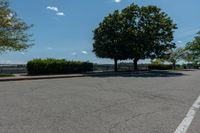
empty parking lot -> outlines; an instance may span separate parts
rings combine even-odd
[[[59,79],[36,80],[24,81],[0,82],[0,132],[3,133],[174,133],[183,120],[193,104],[200,94],[200,71],[190,71],[180,72],[160,72],[136,73],[119,75],[107,75],[86,77]],[[188,125],[187,133],[199,133],[200,113],[197,109],[196,113],[191,124]]]

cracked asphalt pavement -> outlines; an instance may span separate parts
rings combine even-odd
[[[173,133],[184,118],[192,104],[200,94],[200,71],[191,71],[163,73],[164,72],[156,72],[142,73],[119,75],[98,76],[58,79],[35,80],[23,81],[0,82],[0,133]],[[199,133],[200,112],[198,110],[197,114],[188,130],[188,133]]]

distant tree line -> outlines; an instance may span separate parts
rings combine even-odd
[[[198,32],[196,37],[194,37],[194,40],[186,44],[185,49],[185,56],[184,58],[186,61],[195,65],[199,65],[200,63],[200,32]]]
[[[189,42],[183,47],[175,48],[168,51],[167,51],[165,55],[153,61],[153,63],[162,64],[166,61],[171,63],[173,67],[173,69],[176,69],[176,66],[177,62],[181,61],[181,60],[188,64],[192,65],[194,69],[195,68],[199,68],[200,62],[200,33],[199,31],[195,37],[194,37],[193,41]]]

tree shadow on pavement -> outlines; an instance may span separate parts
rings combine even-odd
[[[146,78],[153,77],[151,78],[158,77],[175,77],[186,76],[188,75],[181,72],[171,71],[162,71],[158,70],[160,71],[143,71],[127,72],[99,72],[95,73],[87,74],[87,76],[92,77],[98,77],[102,78],[107,77],[136,77],[140,78],[138,77]]]

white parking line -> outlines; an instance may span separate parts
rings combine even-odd
[[[186,116],[180,124],[174,133],[186,133],[195,116],[200,107],[200,96],[199,96],[190,109]]]

